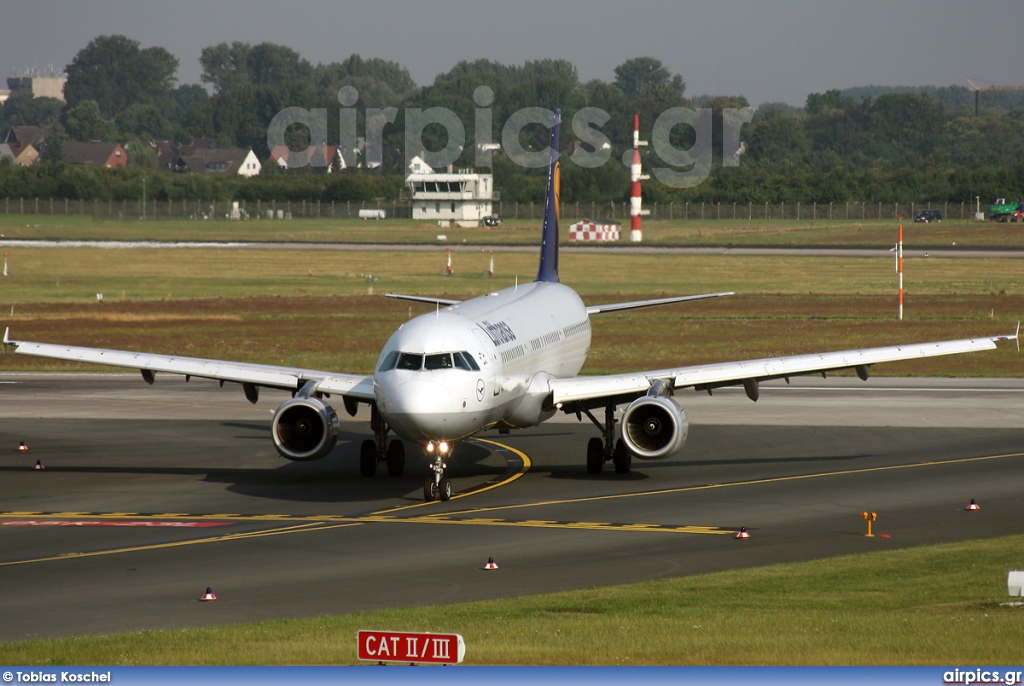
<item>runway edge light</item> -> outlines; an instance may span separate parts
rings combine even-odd
[[[216,596],[212,591],[212,587],[208,587],[203,595],[200,600],[205,602],[214,601],[216,600]]]
[[[21,441],[19,444],[18,449],[17,447],[18,452],[27,452],[28,448],[25,442]]]
[[[485,570],[497,570],[498,568],[497,564],[494,561],[493,557],[490,557],[487,562],[483,568]]]
[[[35,470],[40,471],[45,470],[45,467],[42,465],[41,460],[36,459],[38,460],[37,461],[34,467]]]
[[[739,531],[735,534],[734,538],[736,539],[745,540],[750,538],[750,533],[744,528],[746,527],[741,527]]]
[[[969,504],[966,508],[967,511],[976,511],[980,510],[980,506],[976,502],[976,500],[972,498]]]

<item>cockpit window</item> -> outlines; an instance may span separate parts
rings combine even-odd
[[[379,370],[381,372],[389,371],[395,368],[399,355],[399,351],[391,351],[380,365]]]
[[[479,371],[479,367],[470,353],[466,352],[454,352],[455,367],[459,369],[469,371]]]
[[[432,354],[426,355],[424,368],[428,371],[443,369],[449,369],[453,367],[452,356],[450,353],[443,353],[439,354]]]
[[[398,359],[397,368],[401,370],[408,370],[417,371],[421,369],[423,362],[423,354],[401,353]]]

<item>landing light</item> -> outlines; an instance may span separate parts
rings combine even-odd
[[[435,448],[435,446],[433,442],[428,442],[426,446],[426,451],[429,453],[433,453]]]
[[[449,451],[449,444],[443,441],[438,444],[438,449],[441,454],[447,454]]]

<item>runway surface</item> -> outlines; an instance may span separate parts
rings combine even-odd
[[[683,454],[663,462],[635,462],[630,475],[586,475],[585,443],[597,430],[573,417],[505,437],[491,431],[458,446],[448,468],[457,496],[447,503],[422,504],[422,481],[427,471],[409,444],[405,477],[360,478],[356,458],[359,442],[370,435],[366,414],[344,423],[338,449],[324,461],[291,464],[276,455],[269,437],[270,414],[288,395],[265,392],[256,408],[246,402],[239,386],[161,376],[151,388],[136,375],[0,375],[0,642],[42,636],[209,625],[525,595],[933,543],[1024,533],[1024,380],[794,379],[792,386],[765,384],[756,405],[739,390],[678,394],[692,425]],[[877,511],[876,537],[867,539],[861,511]],[[208,586],[219,598],[214,604],[197,600]],[[745,542],[732,537],[741,526],[752,534]],[[481,570],[490,556],[500,565],[497,571]],[[975,513],[964,509],[973,497],[982,507]]]

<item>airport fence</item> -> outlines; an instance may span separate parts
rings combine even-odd
[[[412,218],[412,207],[409,201],[326,202],[318,200],[288,201],[227,201],[171,200],[127,201],[38,198],[2,198],[0,202],[0,212],[6,215],[87,215],[100,219],[124,220],[199,219],[253,219],[358,218],[360,210],[384,209],[388,218]],[[833,220],[850,221],[912,218],[921,209],[941,209],[946,219],[968,219],[974,217],[974,207],[963,202],[953,203],[907,202],[903,203],[860,201],[839,203],[784,203],[698,202],[644,203],[651,219],[716,221],[723,220],[759,220],[772,219],[806,221]],[[563,220],[628,220],[630,207],[628,202],[568,202],[561,205]],[[508,220],[538,220],[542,218],[544,203],[494,202],[494,213]]]

